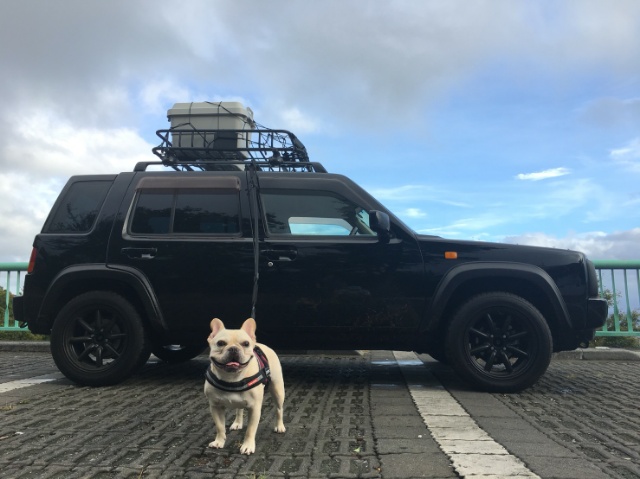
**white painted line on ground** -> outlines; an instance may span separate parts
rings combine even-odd
[[[0,383],[0,394],[3,393],[22,388],[56,380],[65,377],[60,373],[53,373],[49,374],[43,375],[30,378],[12,381],[4,383]]]
[[[476,423],[455,399],[427,369],[413,352],[394,352],[396,360],[402,371],[415,404],[431,434],[443,452],[449,457],[456,472],[462,477],[471,477],[481,479],[504,478],[541,478],[534,473],[518,458],[512,455],[501,445],[495,441],[482,429]]]

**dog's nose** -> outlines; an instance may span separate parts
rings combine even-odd
[[[242,353],[241,349],[235,346],[233,346],[228,348],[227,353],[226,353],[228,357],[233,358],[240,358]]]

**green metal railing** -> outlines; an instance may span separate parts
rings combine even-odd
[[[596,332],[596,336],[615,336],[619,337],[630,336],[640,337],[640,261],[636,260],[625,261],[617,260],[594,260],[598,275],[600,295],[604,297],[610,297],[610,315],[603,329]]]
[[[4,298],[2,304],[4,311],[0,325],[0,331],[21,330],[20,326],[14,322],[9,312],[12,310],[12,296],[21,292],[23,276],[21,273],[27,271],[28,263],[24,263],[0,263],[0,276],[4,276],[5,281],[0,285]]]
[[[640,336],[640,260],[627,261],[609,260],[594,260],[597,271],[601,297],[610,296],[611,300],[610,315],[606,325],[600,330],[596,332],[597,336]],[[21,330],[20,326],[14,322],[10,312],[12,296],[20,293],[24,277],[22,273],[27,270],[28,263],[0,263],[0,280],[4,276],[4,281],[0,285],[0,291],[5,294],[2,303],[4,310],[0,324],[0,331]]]

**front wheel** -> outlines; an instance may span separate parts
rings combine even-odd
[[[482,390],[501,393],[516,392],[531,386],[547,369],[551,359],[552,349],[552,335],[542,314],[529,302],[518,296],[503,292],[492,292],[473,297],[456,312],[450,324],[446,338],[447,356],[451,365],[458,374]]]
[[[93,291],[77,296],[61,309],[54,322],[51,334],[51,350],[54,361],[62,373],[71,380],[81,385],[98,386],[112,385],[121,382],[141,367],[150,357],[150,345],[140,316],[135,308],[120,295],[105,291]]]

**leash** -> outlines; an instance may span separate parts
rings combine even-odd
[[[248,180],[248,184],[250,196],[251,218],[251,224],[253,240],[254,266],[254,276],[252,296],[252,303],[250,317],[256,319],[256,307],[258,296],[259,272],[259,257],[260,259],[259,242],[258,215],[258,198],[259,182],[257,174],[257,167],[253,158],[252,161],[246,168]]]
[[[257,345],[254,349],[254,356],[255,356],[259,366],[259,372],[251,377],[235,382],[229,382],[221,380],[213,374],[211,367],[208,367],[205,373],[205,377],[208,383],[218,389],[228,392],[243,392],[251,389],[261,384],[268,385],[271,373],[267,357]]]

